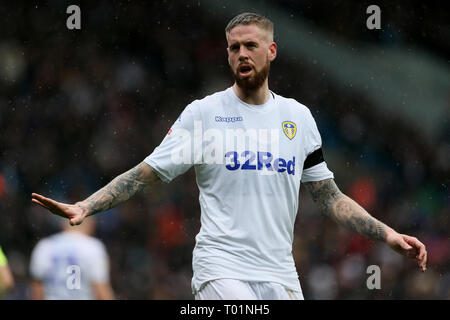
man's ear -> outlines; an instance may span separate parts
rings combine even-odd
[[[269,61],[273,61],[276,57],[277,53],[277,46],[275,42],[271,42],[269,46]]]

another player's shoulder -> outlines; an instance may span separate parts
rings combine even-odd
[[[45,247],[51,246],[56,243],[60,242],[61,237],[65,236],[63,232],[59,232],[54,234],[53,234],[40,239],[37,243],[36,246]]]
[[[52,250],[57,246],[61,245],[61,243],[66,243],[65,234],[64,232],[59,232],[54,234],[53,234],[43,238],[39,240],[36,244],[34,248],[34,251],[48,251]]]
[[[89,252],[92,251],[96,252],[104,250],[104,244],[98,239],[90,235],[85,234],[80,232],[61,232],[61,233],[54,235],[52,240],[57,242],[61,245],[65,244],[66,245],[72,247],[76,247],[83,251]]]
[[[103,250],[104,246],[104,245],[101,240],[93,236],[84,234],[82,233],[75,232],[71,232],[66,235],[72,239],[70,240],[82,246],[88,250]]]
[[[89,240],[92,244],[92,245],[102,249],[105,247],[103,243],[100,239],[90,236],[89,235]]]
[[[87,246],[88,247],[93,251],[100,253],[106,253],[106,249],[104,243],[99,239],[92,236],[86,236],[85,239]]]
[[[40,252],[40,254],[49,250],[55,242],[55,236],[57,235],[51,235],[46,237],[45,237],[38,240],[33,249],[33,252]]]

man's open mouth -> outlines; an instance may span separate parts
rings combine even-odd
[[[244,77],[249,76],[252,71],[252,67],[249,65],[243,65],[239,67],[239,71],[240,75]]]

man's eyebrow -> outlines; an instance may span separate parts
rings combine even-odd
[[[242,44],[255,43],[255,44],[259,42],[256,40],[243,40],[241,41],[234,41],[229,45],[232,46],[234,44]]]

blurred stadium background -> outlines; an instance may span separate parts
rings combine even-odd
[[[401,232],[416,236],[427,245],[429,257],[428,271],[422,275],[414,262],[402,258],[387,247],[348,232],[320,215],[309,196],[302,191],[294,247],[294,253],[305,297],[309,299],[450,299],[449,199],[450,145],[450,28],[448,11],[439,4],[420,1],[401,2],[295,1],[109,1],[70,2],[54,1],[1,2],[0,14],[0,244],[8,257],[16,282],[16,288],[3,299],[29,299],[29,268],[30,252],[38,240],[59,230],[57,221],[47,212],[30,203],[31,192],[38,192],[61,201],[74,202],[83,199],[118,175],[140,162],[159,144],[173,122],[189,102],[233,84],[226,57],[224,27],[233,16],[243,11],[255,11],[266,15],[274,21],[279,54],[272,66],[269,87],[279,94],[292,97],[311,108],[322,136],[325,157],[340,187],[376,217]],[[193,169],[168,185],[146,192],[123,205],[97,216],[98,226],[96,236],[105,243],[111,259],[111,282],[118,299],[193,299],[190,289],[192,251],[200,225],[198,195]],[[66,27],[66,7],[78,3],[81,8],[81,31],[69,31]],[[368,290],[366,268],[373,263],[381,267],[381,290]],[[368,30],[366,9],[372,3],[381,7],[381,30]]]

